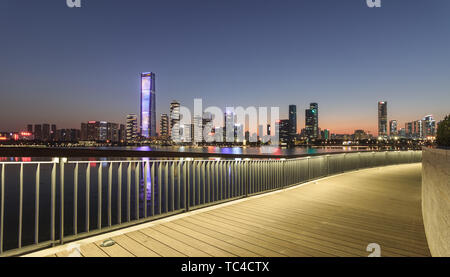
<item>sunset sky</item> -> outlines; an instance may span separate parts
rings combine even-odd
[[[160,113],[169,113],[169,103],[174,99],[191,108],[194,98],[202,98],[205,106],[280,106],[282,117],[287,117],[288,104],[297,104],[298,128],[304,128],[304,110],[312,102],[319,102],[319,126],[335,133],[352,133],[356,129],[365,129],[376,135],[378,101],[388,101],[388,120],[397,119],[403,128],[405,122],[419,119],[430,113],[439,121],[450,112],[450,0],[382,0],[382,8],[367,8],[365,0],[150,0],[82,0],[82,9],[68,9],[64,0],[0,0],[0,131],[14,131],[22,129],[29,123],[55,123],[60,128],[80,128],[80,122],[99,120],[124,123],[127,113],[139,113],[140,72],[156,72],[157,125]]]

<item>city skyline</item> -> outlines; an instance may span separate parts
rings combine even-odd
[[[202,98],[207,106],[280,106],[280,118],[288,118],[288,105],[297,105],[297,130],[304,128],[304,110],[312,101],[320,104],[320,127],[335,133],[352,133],[358,129],[368,130],[373,136],[377,134],[377,110],[373,103],[386,100],[389,104],[388,120],[396,119],[400,126],[432,113],[437,122],[445,116],[450,97],[446,88],[450,87],[447,50],[450,45],[450,40],[438,26],[450,24],[445,12],[450,3],[430,1],[410,1],[407,10],[403,1],[385,3],[379,10],[368,9],[362,1],[322,1],[320,5],[311,1],[295,1],[258,3],[258,9],[254,11],[253,0],[246,3],[235,1],[206,6],[204,1],[191,1],[189,6],[181,1],[172,6],[162,2],[132,1],[124,9],[119,0],[108,1],[108,5],[91,1],[79,10],[69,9],[60,1],[5,1],[0,4],[0,24],[8,27],[0,30],[6,43],[1,44],[0,92],[7,98],[0,103],[0,116],[5,119],[0,124],[1,131],[22,131],[31,123],[50,122],[65,128],[79,128],[79,123],[92,120],[125,123],[126,114],[139,114],[138,94],[141,86],[136,76],[140,72],[154,71],[158,77],[157,91],[156,122],[160,122],[160,113],[168,113],[171,100],[175,99],[187,107],[192,107],[194,98]],[[26,20],[37,22],[30,28]],[[251,21],[247,20],[248,11],[252,11]],[[24,78],[23,71],[34,73]],[[139,16],[148,10],[149,16]],[[142,33],[150,33],[149,39]],[[303,26],[314,26],[311,30]]]

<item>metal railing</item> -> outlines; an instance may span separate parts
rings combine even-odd
[[[55,159],[50,162],[0,162],[1,169],[0,208],[0,256],[17,255],[93,235],[175,214],[248,196],[280,189],[318,178],[353,170],[372,167],[421,161],[421,151],[393,151],[391,152],[359,152],[340,154],[330,154],[293,159],[245,160],[195,160],[191,159],[165,160],[69,161],[63,158]]]

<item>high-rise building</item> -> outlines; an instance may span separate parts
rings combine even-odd
[[[126,128],[124,124],[120,124],[119,129],[119,138],[120,142],[124,142],[126,139]]]
[[[421,120],[417,120],[413,122],[413,137],[416,138],[422,138],[423,136],[423,121]]]
[[[413,137],[413,122],[408,122],[406,123],[405,124],[405,131],[406,137],[410,138]]]
[[[43,124],[42,127],[42,140],[48,142],[46,141],[50,141],[50,125],[48,124]]]
[[[142,137],[147,138],[156,136],[156,116],[155,93],[155,73],[149,72],[141,73],[141,90],[140,101],[141,105],[140,110],[140,132]]]
[[[83,123],[81,125],[81,138],[82,140],[95,141],[107,141],[108,139],[108,123],[104,121],[89,121],[87,124]]]
[[[28,124],[27,127],[27,132],[29,133],[33,133],[33,125],[32,124]]]
[[[385,101],[382,101],[378,102],[378,136],[381,137],[386,137],[387,135],[387,102]]]
[[[115,143],[119,142],[120,138],[119,128],[120,128],[119,124],[115,123],[109,123],[108,121],[107,126],[107,141],[113,142]]]
[[[321,139],[325,140],[329,140],[330,138],[330,131],[329,129],[325,129],[321,131]]]
[[[289,105],[289,118],[290,130],[290,134],[291,136],[295,136],[297,133],[297,116],[296,105]]]
[[[55,124],[52,124],[51,126],[50,135],[50,139],[51,141],[55,141],[56,139],[56,135],[57,129]]]
[[[88,132],[87,123],[81,123],[80,138],[83,142],[84,141],[88,140],[88,136],[87,134]]]
[[[389,133],[390,131],[389,135],[392,137],[397,136],[398,134],[398,130],[397,132],[398,127],[398,123],[397,120],[390,120],[389,123]]]
[[[62,142],[76,142],[80,140],[80,130],[76,129],[60,129],[55,132],[55,141]]]
[[[318,104],[316,103],[310,103],[310,108],[305,110],[305,130],[306,134],[305,135],[309,138],[318,138],[319,136],[318,115]]]
[[[423,118],[423,136],[426,137],[435,136],[436,134],[436,122],[433,118],[432,115],[428,115]]]
[[[179,141],[180,137],[180,110],[180,103],[174,100],[173,100],[170,105],[170,134],[174,140],[175,140]]]
[[[279,123],[279,139],[281,143],[287,143],[291,142],[291,131],[290,120],[280,120]]]
[[[129,114],[128,116],[127,114],[126,125],[126,140],[129,141],[135,141],[137,138],[138,131],[137,128],[137,115],[135,114]]]
[[[34,128],[34,136],[35,140],[40,141],[42,141],[42,125],[38,124],[36,124]]]
[[[168,138],[169,136],[169,118],[167,114],[161,114],[160,119],[160,135],[161,137]]]
[[[192,134],[194,141],[198,143],[203,141],[203,132],[202,134],[203,128],[203,117],[199,115],[195,115],[193,119],[193,122],[194,130],[192,133]]]

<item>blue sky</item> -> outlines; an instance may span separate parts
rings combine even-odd
[[[450,0],[382,0],[382,8],[369,9],[363,0],[108,0],[82,0],[83,7],[79,9],[68,9],[64,0],[0,0],[0,7],[0,130],[20,130],[28,123],[56,123],[60,128],[79,127],[80,121],[103,120],[123,123],[127,113],[139,113],[139,72],[154,71],[157,75],[157,113],[167,113],[170,101],[174,99],[191,108],[194,98],[202,98],[205,105],[224,106],[279,106],[283,117],[287,115],[288,104],[297,104],[299,128],[304,127],[304,109],[312,102],[319,102],[319,126],[340,133],[363,129],[375,132],[377,121],[377,101],[388,100],[388,119],[398,119],[402,127],[406,121],[416,120],[431,113],[439,120],[450,111]]]

